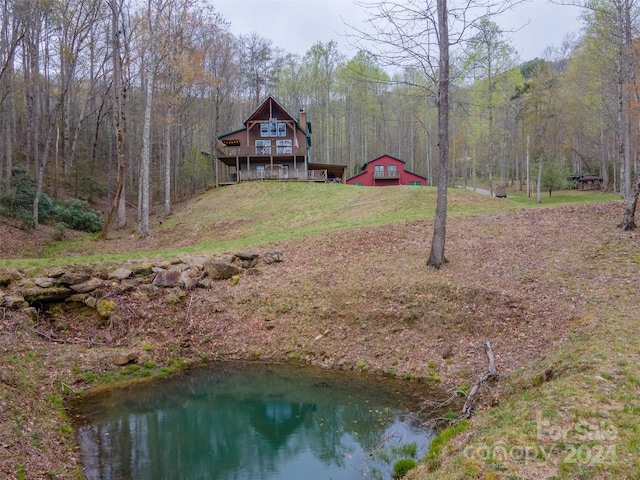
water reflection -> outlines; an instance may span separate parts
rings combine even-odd
[[[416,384],[284,365],[244,364],[218,364],[211,368],[197,370],[179,378],[116,390],[86,399],[74,412],[80,420],[78,432],[87,479],[328,479],[389,478],[391,463],[388,458],[370,454],[396,445],[417,442],[419,456],[424,454],[433,433],[420,427],[419,421],[407,413],[415,408],[415,398],[406,390]],[[425,386],[421,384],[421,394],[425,395]]]

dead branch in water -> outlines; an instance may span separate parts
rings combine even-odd
[[[495,365],[495,359],[489,340],[483,342],[484,346],[489,362],[489,366],[487,371],[483,373],[483,374],[473,386],[470,391],[462,411],[462,418],[470,418],[473,412],[473,406],[477,395],[482,385],[489,380],[494,379],[498,377]]]

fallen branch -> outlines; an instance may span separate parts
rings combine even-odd
[[[384,438],[382,440],[369,454],[369,457],[373,457],[379,450],[385,446],[385,444],[389,442],[390,440],[399,435],[397,431],[394,430],[388,435]]]
[[[484,341],[483,343],[489,362],[488,370],[484,373],[472,387],[462,410],[462,418],[470,418],[473,412],[473,406],[477,395],[482,385],[489,380],[497,378],[497,373],[495,365],[495,358],[489,341]]]
[[[31,327],[24,327],[29,331],[49,341],[56,343],[64,344],[83,345],[87,345],[91,346],[96,345],[104,345],[103,343],[99,343],[91,341],[82,341],[70,339],[63,339],[59,338],[54,335],[43,332]]]

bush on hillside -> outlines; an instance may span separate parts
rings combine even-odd
[[[89,204],[85,201],[77,199],[72,199],[64,202],[57,203],[54,208],[54,216],[57,222],[63,223],[68,227],[76,230],[94,233],[100,231],[103,223],[102,218],[100,213],[90,209]]]
[[[38,208],[38,222],[45,224],[54,222],[63,223],[69,228],[89,232],[98,232],[102,226],[102,219],[100,213],[90,209],[87,202],[77,199],[60,202],[55,201],[43,192],[40,197]],[[19,220],[25,228],[35,228],[35,222],[33,214],[33,206],[36,190],[36,183],[25,166],[17,166],[12,169],[12,190],[0,192],[0,215]]]

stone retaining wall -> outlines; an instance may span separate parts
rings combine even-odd
[[[160,288],[175,288],[188,290],[196,288],[210,288],[213,282],[226,280],[236,283],[245,275],[258,273],[257,268],[260,262],[266,265],[282,261],[282,253],[278,251],[268,251],[261,255],[251,251],[245,251],[213,257],[194,257],[187,260],[164,261],[156,263],[141,263],[108,270],[100,266],[88,265],[51,268],[44,276],[32,276],[18,270],[10,270],[0,271],[0,307],[15,309],[25,309],[32,315],[37,316],[39,310],[52,303],[77,302],[95,310],[103,319],[108,319],[118,306],[115,300],[105,297],[103,289],[118,287],[122,293],[146,285],[150,285]]]

